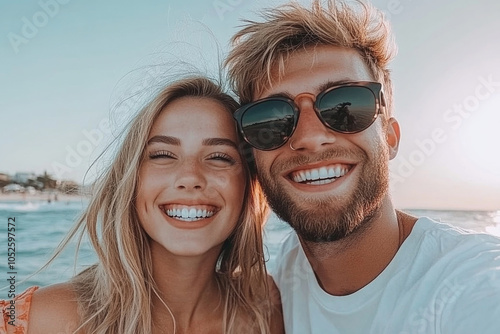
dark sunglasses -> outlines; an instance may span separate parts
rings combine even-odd
[[[368,128],[375,120],[380,112],[380,105],[385,106],[381,83],[364,81],[358,82],[348,82],[331,87],[321,92],[316,96],[310,93],[302,93],[296,96],[293,100],[286,97],[269,97],[245,105],[238,109],[233,115],[246,142],[255,148],[261,150],[274,150],[285,144],[295,131],[300,113],[297,101],[304,97],[312,98],[317,116],[326,127],[340,133],[349,134],[360,132]]]

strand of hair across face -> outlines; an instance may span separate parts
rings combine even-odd
[[[171,310],[164,301],[159,295],[155,289],[153,289],[153,291],[158,298],[161,302],[166,308],[171,316],[171,317],[173,321],[173,330],[174,328],[173,334],[177,333],[176,332],[176,323],[175,318]]]

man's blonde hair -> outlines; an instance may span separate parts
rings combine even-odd
[[[362,57],[375,80],[383,83],[388,115],[392,113],[392,86],[388,64],[395,55],[396,50],[389,24],[382,12],[363,0],[355,0],[351,2],[343,0],[330,0],[326,1],[314,0],[309,9],[296,2],[262,12],[263,22],[247,21],[243,29],[234,35],[232,39],[233,47],[226,61],[231,85],[240,98],[240,103],[245,104],[250,102],[273,84],[273,75],[278,74],[278,79],[284,73],[287,59],[295,51],[320,45],[330,45],[355,49]]]

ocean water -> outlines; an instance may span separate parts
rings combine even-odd
[[[15,272],[16,285],[16,294],[30,286],[35,285],[44,286],[64,281],[87,266],[95,262],[96,257],[90,245],[85,241],[81,246],[78,258],[75,260],[75,243],[71,244],[47,269],[33,276],[32,275],[44,265],[50,257],[52,253],[79,216],[87,203],[78,202],[20,202],[0,203],[0,299],[7,299],[7,289],[1,289],[7,286],[7,279],[12,275],[7,272]],[[500,211],[448,211],[426,210],[404,210],[417,216],[426,216],[467,229],[493,234],[500,236]],[[272,268],[276,260],[276,253],[283,238],[292,231],[288,225],[272,215],[266,225],[264,238],[268,263],[268,267]],[[13,271],[8,266],[7,230],[9,218],[15,218],[15,261]]]

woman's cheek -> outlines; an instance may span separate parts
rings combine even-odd
[[[210,185],[209,188],[223,195],[227,200],[232,201],[236,200],[237,202],[244,197],[246,183],[245,180],[245,176],[243,168],[239,166],[233,166],[234,168],[216,171],[212,171],[210,175],[207,175],[207,180]]]

